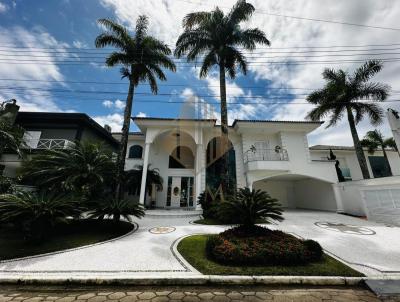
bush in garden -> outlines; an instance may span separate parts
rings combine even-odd
[[[213,235],[208,238],[206,245],[206,252],[208,257],[213,260],[220,263],[230,265],[292,265],[297,265],[304,264],[321,259],[322,255],[322,249],[317,242],[310,240],[301,240],[289,234],[279,231],[270,230],[259,226],[252,226],[252,236],[249,235],[249,227],[240,226],[228,230],[218,235]]]
[[[219,206],[221,202],[221,198],[220,193],[219,195],[217,191],[215,194],[210,191],[210,189],[207,189],[201,193],[198,198],[198,204],[200,204],[204,213],[202,214],[205,219],[219,219],[218,213],[219,211]]]
[[[218,211],[218,216],[221,220],[243,225],[244,226],[250,228],[256,224],[257,220],[261,219],[269,222],[272,220],[281,221],[285,220],[282,215],[283,211],[278,200],[271,198],[267,192],[259,190],[251,190],[248,188],[242,188],[237,191],[236,196],[229,197],[220,204]]]
[[[0,175],[0,194],[12,193],[15,189],[15,184],[12,178],[7,177],[3,176]]]
[[[131,222],[132,220],[130,216],[134,216],[140,218],[145,215],[144,208],[141,204],[127,200],[123,199],[116,199],[112,197],[101,200],[91,205],[91,209],[88,214],[90,218],[102,219],[106,217],[112,217],[115,223],[119,221],[121,217],[125,218],[127,221]]]
[[[4,194],[0,195],[0,222],[6,223],[10,223],[22,229],[27,238],[38,239],[42,239],[48,235],[54,225],[60,222],[66,222],[68,217],[79,217],[84,209],[80,206],[78,201],[72,200],[70,196],[63,194],[57,194],[41,192],[32,192],[18,191],[13,194]]]

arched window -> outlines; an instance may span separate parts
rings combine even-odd
[[[194,156],[191,149],[189,147],[183,146],[177,146],[172,152],[170,156],[169,157],[169,168],[189,169],[193,169],[194,167]]]
[[[134,145],[130,147],[129,150],[128,158],[141,159],[142,157],[143,150],[142,146],[138,145]]]

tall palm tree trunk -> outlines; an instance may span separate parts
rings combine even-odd
[[[364,179],[369,179],[370,177],[366,160],[362,146],[360,142],[355,124],[354,117],[353,115],[350,107],[347,107],[347,110],[348,120],[352,136],[357,158],[361,169],[362,174]]]
[[[221,179],[221,184],[223,193],[225,194],[227,193],[228,181],[229,177],[228,166],[228,118],[227,108],[226,89],[225,67],[223,63],[219,64],[220,70],[220,84],[221,112],[221,146],[222,158]]]
[[[391,176],[393,175],[392,172],[390,164],[388,158],[387,153],[383,145],[381,146],[385,160],[386,165],[390,175]]]
[[[120,143],[120,147],[117,159],[117,178],[116,195],[116,199],[119,200],[123,193],[122,181],[122,177],[124,172],[125,166],[125,162],[127,150],[127,145],[129,133],[131,115],[132,111],[133,98],[134,94],[134,85],[133,80],[130,79],[129,83],[129,87],[128,94],[126,100],[126,104],[124,112],[124,118],[121,137]]]

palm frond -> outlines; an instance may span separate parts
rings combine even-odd
[[[240,22],[247,21],[251,17],[255,10],[254,6],[252,4],[248,3],[244,0],[238,0],[234,6],[232,8],[226,17],[229,23],[235,25],[239,24]]]
[[[198,12],[190,13],[185,16],[183,20],[182,25],[185,30],[190,30],[194,27],[210,19],[211,15],[211,13],[202,11],[203,12]]]
[[[360,67],[355,71],[353,77],[354,81],[358,83],[367,81],[377,73],[380,72],[383,67],[383,63],[378,60],[369,60]]]
[[[144,15],[140,15],[137,20],[136,22],[135,33],[135,40],[138,41],[142,41],[145,37],[147,34],[148,26],[149,22],[148,21],[148,17]]]

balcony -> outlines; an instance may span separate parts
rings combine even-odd
[[[256,161],[287,161],[289,160],[288,156],[287,151],[286,149],[256,149],[254,150],[248,150],[244,155],[244,162],[246,163]]]
[[[28,149],[48,150],[51,149],[65,149],[70,148],[74,146],[73,142],[66,139],[40,139],[35,141],[31,140],[27,141],[26,144]]]

